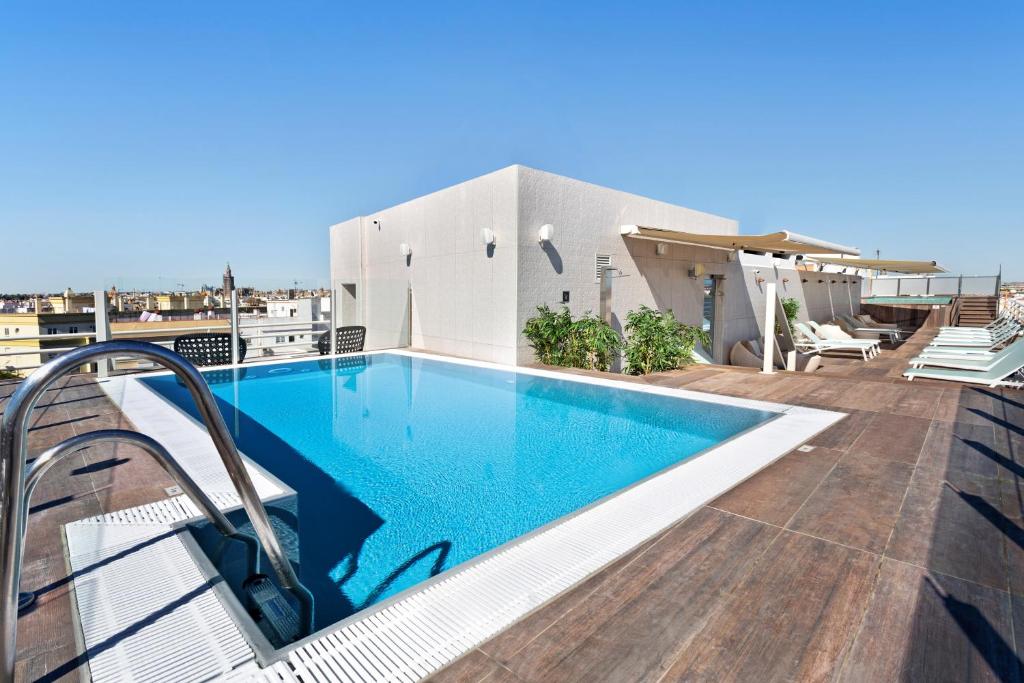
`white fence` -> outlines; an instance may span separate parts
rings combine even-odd
[[[865,278],[863,282],[863,296],[908,296],[945,295],[949,296],[974,295],[998,296],[1001,280],[1000,275],[986,276],[943,275],[939,276],[910,276]]]

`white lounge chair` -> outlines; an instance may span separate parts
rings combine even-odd
[[[990,330],[1011,317],[1004,313],[988,324],[984,326],[941,326],[939,331],[967,331]]]
[[[866,325],[857,319],[849,315],[839,315],[838,319],[843,325],[848,333],[852,334],[856,332],[859,333],[873,335],[877,338],[886,337],[892,342],[901,341],[901,334],[898,329],[884,328]]]
[[[929,345],[933,347],[951,346],[983,348],[993,348],[1013,340],[1021,331],[1020,326],[1011,325],[1002,328],[990,335],[939,335],[932,340]]]
[[[861,322],[866,326],[887,329],[891,329],[898,330],[902,333],[909,331],[899,327],[899,325],[895,323],[884,323],[878,321],[868,314],[860,314],[852,317]]]
[[[860,353],[865,361],[876,356],[880,350],[878,341],[853,339],[847,340],[827,340],[819,338],[807,325],[801,322],[796,322],[793,327],[800,333],[800,338],[794,340],[798,348],[812,350],[822,353],[829,352],[855,352]]]
[[[990,352],[974,354],[923,354],[911,359],[910,364],[912,368],[927,367],[939,367],[965,369],[980,371],[992,370],[1003,358],[1020,351],[1017,347],[1024,345],[1024,340],[1020,340],[997,352]]]
[[[911,381],[919,377],[984,385],[993,388],[1003,386],[1018,388],[1024,388],[1024,344],[1016,343],[1007,348],[1006,353],[993,363],[986,365],[986,369],[974,368],[926,367],[910,368],[902,374]]]

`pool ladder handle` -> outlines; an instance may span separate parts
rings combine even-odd
[[[149,436],[134,431],[116,430],[100,430],[68,438],[40,454],[31,464],[26,475],[22,517],[23,523],[23,536],[27,528],[27,522],[31,499],[36,486],[45,473],[60,460],[67,456],[100,443],[119,443],[135,446],[149,453],[193,502],[224,538],[241,542],[247,546],[247,568],[249,577],[259,573],[259,557],[260,547],[257,540],[251,536],[239,532],[229,520],[163,446]],[[35,593],[19,593],[19,612],[25,609],[35,602]],[[222,546],[217,551],[218,556],[222,550]]]
[[[147,451],[156,459],[222,534],[258,548],[253,538],[239,532],[165,449],[153,439],[137,432],[122,430],[102,430],[72,437],[47,450],[33,462],[26,477],[28,419],[43,393],[56,381],[69,372],[89,362],[113,356],[141,358],[155,362],[174,372],[190,392],[258,538],[282,586],[291,593],[300,605],[300,621],[305,635],[312,633],[314,621],[314,597],[299,580],[278,538],[209,388],[202,376],[187,360],[170,350],[150,343],[125,340],[115,340],[88,345],[62,354],[50,360],[24,380],[9,400],[0,425],[0,683],[13,681],[16,656],[18,605],[32,600],[31,594],[19,594],[21,568],[29,499],[38,481],[53,464],[69,454],[102,441],[129,443]],[[259,552],[250,556],[250,568],[258,566]]]

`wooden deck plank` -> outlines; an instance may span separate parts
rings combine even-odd
[[[840,680],[852,683],[866,681],[989,681],[1015,682],[1020,680],[1019,660],[1014,650],[1009,599],[1005,593],[886,559],[882,565],[877,588],[866,614],[862,629],[843,668]]]
[[[911,465],[872,458],[868,456],[854,457],[846,454],[792,520],[787,528],[835,542],[876,553],[882,553],[897,520],[900,506],[913,471]]]
[[[827,681],[835,672],[858,627],[872,590],[879,560],[877,556],[797,534],[787,533],[778,539],[713,619],[688,645],[662,680],[669,681]]]
[[[505,664],[519,677],[530,681],[575,680],[656,680],[670,665],[690,637],[697,633],[723,598],[752,569],[760,550],[766,547],[780,530],[706,507],[673,529],[659,543],[597,590],[590,599],[565,616]]]

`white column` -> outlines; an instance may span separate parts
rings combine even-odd
[[[336,335],[336,329],[340,326],[341,318],[339,290],[333,282],[330,295],[331,297],[331,308],[329,334],[328,336],[330,353],[333,354],[338,350],[335,345]]]
[[[108,313],[108,301],[106,291],[94,291],[95,339],[97,343],[110,340],[111,336]],[[108,378],[111,366],[109,358],[104,358],[97,361],[97,377],[103,379]]]
[[[763,351],[764,355],[762,374],[774,374],[774,354],[775,336],[774,329],[775,325],[776,299],[776,284],[774,282],[765,284],[765,318]]]
[[[230,295],[230,304],[231,310],[230,314],[231,328],[231,354],[232,364],[238,364],[240,360],[238,351],[239,347],[238,303],[238,296],[236,290],[231,290]]]

